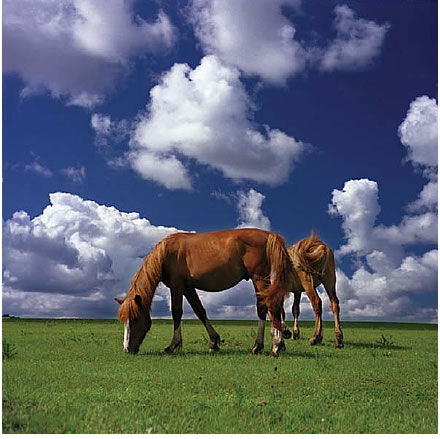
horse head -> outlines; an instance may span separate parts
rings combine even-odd
[[[125,353],[137,354],[140,346],[151,326],[152,322],[149,310],[143,302],[140,295],[137,294],[132,297],[127,297],[122,300],[115,297],[115,299],[120,305],[118,312],[118,319],[124,323],[124,334],[123,349]]]

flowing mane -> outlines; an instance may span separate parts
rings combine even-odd
[[[327,267],[330,254],[330,250],[326,244],[319,240],[319,238],[316,232],[312,231],[309,237],[301,240],[289,248],[288,250],[294,269],[303,271],[309,274],[322,276]]]
[[[141,307],[148,312],[151,310],[151,303],[156,289],[162,277],[162,263],[164,259],[166,250],[166,246],[169,240],[180,234],[176,233],[168,236],[154,246],[152,251],[146,256],[142,265],[132,278],[131,285],[125,299],[119,308],[117,314],[118,321],[124,322],[135,319],[138,315]],[[136,305],[135,296],[140,296],[141,300],[140,306]]]

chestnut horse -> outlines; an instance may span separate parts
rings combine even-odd
[[[299,338],[300,333],[298,325],[298,320],[300,312],[300,302],[302,291],[305,291],[312,305],[315,315],[315,327],[313,335],[310,340],[310,344],[322,343],[322,302],[316,291],[316,287],[323,284],[330,300],[330,307],[334,315],[336,342],[336,347],[340,348],[343,347],[343,334],[340,325],[339,316],[340,310],[339,301],[336,294],[336,278],[334,256],[332,250],[323,242],[319,240],[315,232],[312,232],[309,237],[301,240],[288,249],[292,264],[297,276],[291,291],[294,293],[294,300],[292,308],[293,318],[294,316],[293,339]]]
[[[161,280],[170,290],[172,314],[174,325],[174,333],[171,343],[164,351],[171,353],[182,346],[181,325],[183,297],[187,299],[197,316],[203,322],[211,341],[209,350],[214,351],[219,349],[220,336],[211,325],[195,289],[216,292],[231,288],[242,280],[252,280],[261,312],[268,313],[271,321],[271,334],[273,338],[273,348],[270,355],[278,356],[281,342],[281,301],[271,301],[268,310],[264,304],[265,297],[284,298],[290,290],[294,274],[289,256],[282,237],[277,234],[256,229],[235,229],[223,231],[206,233],[175,233],[160,241],[145,259],[144,263],[132,279],[131,286],[124,300],[116,299],[120,305],[117,315],[119,320],[124,323],[124,351],[128,353],[137,353],[142,342],[152,323],[150,315],[151,305],[154,293]]]

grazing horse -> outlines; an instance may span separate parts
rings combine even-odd
[[[214,351],[219,349],[220,336],[211,325],[195,289],[215,292],[229,289],[242,280],[252,280],[256,293],[265,292],[265,296],[283,298],[289,292],[294,274],[291,263],[283,238],[276,234],[256,229],[236,229],[223,231],[206,233],[175,233],[160,241],[145,259],[141,267],[132,279],[131,286],[124,300],[116,299],[120,305],[117,315],[119,320],[124,323],[124,351],[128,353],[137,353],[142,342],[152,323],[150,315],[151,305],[154,293],[161,280],[170,290],[172,314],[174,325],[174,333],[171,343],[164,351],[171,353],[182,346],[181,325],[183,296],[187,299],[197,316],[203,322],[211,341],[209,350]],[[267,309],[271,322],[271,334],[273,338],[273,348],[270,355],[278,356],[281,342],[281,301],[273,301]],[[262,299],[257,293],[257,298],[261,303]]]
[[[294,294],[294,300],[292,308],[292,313],[294,318],[293,339],[299,338],[300,331],[298,325],[298,320],[300,312],[300,301],[302,291],[305,291],[312,305],[315,315],[315,327],[313,335],[310,340],[310,344],[322,343],[322,302],[316,291],[316,287],[323,284],[330,300],[330,306],[334,316],[336,343],[336,347],[343,347],[343,334],[340,325],[339,316],[340,310],[339,301],[336,294],[336,280],[334,256],[332,251],[326,244],[319,240],[315,232],[312,232],[308,238],[303,239],[292,246],[288,250],[294,269],[298,275],[299,283],[297,282],[292,290]]]

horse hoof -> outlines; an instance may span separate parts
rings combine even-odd
[[[280,357],[279,356],[279,352],[274,352],[273,349],[270,353],[270,356],[276,358]]]
[[[297,332],[298,333],[294,332],[292,337],[294,341],[295,340],[301,339],[300,338],[300,334],[301,333]]]
[[[309,341],[311,345],[315,345],[323,343],[322,342],[322,337],[316,336],[318,337],[312,337]]]
[[[343,348],[344,346],[344,344],[342,340],[336,340],[335,345],[336,348]]]
[[[175,352],[181,351],[182,347],[182,344],[177,344],[179,345],[171,346],[171,345],[165,348],[164,351],[165,353],[170,354],[174,353]]]
[[[216,345],[212,346],[210,346],[209,351],[209,353],[215,353],[219,351],[221,349]]]
[[[292,336],[292,334],[290,330],[287,329],[283,331],[283,335],[282,333],[284,339],[290,339]]]
[[[264,347],[263,345],[255,345],[251,350],[251,354],[256,355],[260,354],[263,351]]]

